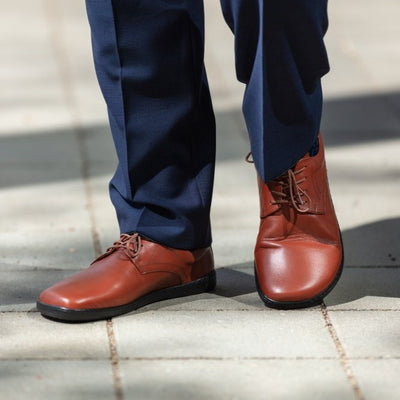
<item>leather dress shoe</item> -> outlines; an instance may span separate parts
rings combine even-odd
[[[323,299],[336,284],[343,268],[343,254],[341,236],[329,191],[322,139],[319,134],[319,149],[317,154],[313,156],[306,154],[296,165],[281,176],[266,184],[259,178],[261,217],[260,226],[255,249],[255,271],[257,288],[261,298],[268,307],[286,309],[307,307],[321,303]]]
[[[130,235],[122,234],[119,241],[115,242],[105,253],[99,257],[86,269],[52,286],[41,293],[37,303],[37,308],[41,314],[52,319],[67,321],[87,321],[105,319],[129,312],[143,306],[157,301],[196,294],[214,289],[216,283],[212,248],[205,248],[192,251],[169,248],[146,239],[137,234]]]

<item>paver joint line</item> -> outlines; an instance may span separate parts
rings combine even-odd
[[[91,232],[95,256],[96,257],[102,254],[99,235],[96,226],[94,208],[92,184],[90,178],[88,153],[85,144],[85,132],[82,126],[79,108],[76,102],[73,87],[74,84],[70,74],[70,63],[63,44],[62,33],[60,30],[60,21],[62,16],[57,8],[57,4],[51,0],[45,0],[45,5],[47,21],[50,29],[51,35],[50,41],[54,52],[57,68],[59,72],[63,95],[65,103],[70,115],[74,131],[81,163],[80,169],[84,186],[87,202],[87,207],[91,228]]]
[[[194,357],[187,356],[189,357],[118,357],[118,363],[128,361],[146,362],[147,361],[219,361],[223,362],[240,361],[331,361],[340,360],[339,356],[337,357],[278,357],[274,356],[268,357]],[[35,361],[58,362],[62,361],[69,362],[80,361],[78,362],[105,361],[112,361],[111,356],[106,358],[98,357],[51,357],[28,357],[15,359],[15,357],[0,357],[0,362],[14,361],[18,362]],[[347,358],[348,361],[373,361],[396,360],[400,360],[400,356],[356,356]]]
[[[276,356],[266,357],[258,357],[254,356],[246,357],[224,357],[202,356],[190,356],[186,357],[120,357],[118,361],[308,361],[312,360],[325,361],[339,360],[339,357],[283,357]]]
[[[355,395],[357,400],[365,400],[363,394],[356,378],[350,365],[349,360],[345,352],[342,344],[338,336],[335,328],[329,316],[328,311],[325,304],[323,302],[321,305],[321,311],[323,315],[325,322],[335,346],[338,352],[340,359],[342,365]]]
[[[107,320],[107,332],[109,340],[110,351],[113,376],[115,395],[117,400],[123,400],[122,384],[119,369],[119,361],[116,344],[112,320]]]

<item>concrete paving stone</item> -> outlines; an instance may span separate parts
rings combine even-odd
[[[331,30],[336,21],[331,21],[331,28],[328,32],[325,42],[329,53],[330,73],[323,77],[322,82],[324,97],[325,100],[324,109],[330,101],[335,100],[339,101],[352,96],[358,96],[371,93],[371,78],[368,72],[364,70],[353,56],[353,49],[344,37],[339,37]]]
[[[248,195],[239,192],[237,195],[228,195],[216,194],[213,203],[211,217],[212,215],[212,225],[214,231],[223,230],[234,233],[238,239],[246,240],[245,236],[248,230],[253,231],[253,241],[258,232],[259,222],[259,201],[258,196],[255,192],[253,197],[248,192]]]
[[[348,382],[338,360],[296,360],[295,364],[292,360],[172,360],[144,361],[121,361],[120,366],[124,399],[150,400],[162,398],[166,400],[173,399],[205,399],[226,400],[269,399],[280,400],[296,398],[300,400],[313,399],[318,400],[355,399]]]
[[[59,0],[48,1],[49,16],[48,23],[53,31],[57,36],[60,59],[57,61],[62,62],[64,78],[68,83],[68,89],[73,96],[74,104],[74,112],[78,114],[80,123],[85,125],[105,121],[107,117],[107,110],[98,85],[95,73],[92,56],[90,31],[84,2],[76,2],[69,4]]]
[[[111,175],[101,177],[91,178],[91,185],[93,193],[93,211],[96,223],[96,229],[98,233],[102,251],[104,251],[119,238],[120,234],[115,210],[109,197],[108,186]]]
[[[336,357],[337,354],[321,313],[317,308],[315,311],[282,312],[263,312],[257,311],[237,312],[233,311],[179,312],[156,312],[138,313],[119,318],[114,320],[114,328],[118,350],[120,357],[138,358],[215,357]]]
[[[0,95],[0,117],[2,122],[0,128],[0,134],[13,132],[24,132],[28,129],[47,128],[69,124],[70,118],[66,109],[62,92],[59,83],[59,77],[50,42],[50,38],[46,23],[43,2],[29,2],[18,0],[5,10],[2,6],[2,14],[0,18],[0,43],[2,50],[2,58],[0,78],[0,84],[2,88]]]
[[[12,272],[19,270],[25,271],[30,269],[35,271],[39,269],[48,270],[60,269],[73,270],[82,269],[92,262],[95,256],[92,240],[89,231],[86,235],[75,233],[75,228],[64,228],[55,226],[50,229],[43,229],[31,230],[27,229],[24,233],[17,232],[1,234],[0,237],[1,244],[0,249],[0,270]],[[24,242],[20,243],[22,237]]]
[[[106,321],[82,324],[72,324],[58,323],[45,319],[38,313],[19,313],[9,312],[7,313],[0,313],[0,359],[5,360],[40,359],[44,360],[61,359],[108,359],[110,354],[106,326]]]
[[[221,228],[220,229],[216,228],[213,229],[213,246],[215,261],[217,266],[222,266],[227,267],[241,263],[251,263],[254,258],[254,248],[257,232],[257,227],[249,228],[245,228],[236,227],[231,229]],[[215,217],[216,220],[219,217]]]
[[[239,160],[226,160],[217,162],[217,170],[215,176],[215,186],[213,204],[218,202],[218,196],[223,199],[221,204],[227,197],[231,197],[231,202],[235,200],[237,196],[247,197],[248,201],[252,201],[252,207],[257,209],[259,204],[258,199],[257,176],[253,166],[244,164],[244,156],[239,158]],[[252,211],[243,207],[242,212]],[[240,206],[240,202],[238,202],[238,206]]]
[[[30,267],[75,269],[85,264],[94,257],[93,244],[91,239],[89,215],[87,211],[83,183],[78,180],[59,183],[40,184],[29,186],[24,185],[20,187],[6,190],[0,190],[0,201],[7,205],[0,209],[0,263],[8,265],[22,265],[24,269]],[[46,173],[44,167],[41,167],[44,175]]]
[[[361,136],[359,143],[355,144],[353,137],[348,145],[329,147],[326,154],[329,175],[333,197],[340,224],[344,230],[383,220],[396,218],[399,214],[399,210],[397,198],[400,193],[400,185],[396,184],[399,179],[400,164],[398,155],[400,150],[400,140],[391,139],[372,142],[363,142]]]
[[[117,165],[117,158],[110,129],[106,120],[103,120],[102,123],[94,124],[83,124],[82,127],[84,143],[88,158],[89,166],[90,176],[94,177],[107,174],[109,179],[111,179]],[[97,172],[97,166],[103,166],[101,173]]]
[[[336,195],[342,195],[341,191],[355,195],[361,190],[363,195],[368,192],[367,200],[371,197],[375,200],[374,196],[378,195],[383,191],[383,195],[380,202],[384,205],[391,201],[397,205],[394,198],[390,196],[386,196],[386,193],[395,193],[400,190],[396,183],[399,178],[400,162],[397,155],[400,150],[400,141],[398,137],[392,137],[390,132],[385,138],[385,132],[380,138],[378,133],[369,137],[362,134],[352,133],[347,144],[341,141],[345,138],[338,135],[335,139],[334,135],[328,134],[324,135],[325,141],[332,143],[326,147],[326,155],[328,167],[328,171],[332,189],[338,189]],[[380,207],[373,212],[379,213],[383,207]],[[379,186],[379,192],[375,190],[375,186]],[[372,185],[374,190],[370,190]],[[368,213],[364,216],[368,217]]]
[[[150,311],[205,311],[228,310],[247,311],[252,310],[267,311],[271,309],[266,308],[260,299],[256,290],[254,278],[253,267],[247,264],[242,268],[235,266],[227,268],[219,268],[216,270],[217,276],[217,288],[212,292],[154,303],[141,309],[143,313]]]
[[[399,393],[398,380],[400,368],[400,359],[388,359],[384,360],[380,359],[370,360],[351,360],[351,365],[363,393],[367,400],[399,400]]]
[[[383,219],[342,231],[345,250],[345,262],[347,266],[385,267],[400,269],[400,251],[398,237],[400,230],[400,218],[393,218],[389,219]]]
[[[343,1],[341,0],[330,5],[331,16],[331,28],[335,29],[336,37],[340,31],[341,40],[346,43],[351,53],[352,58],[359,64],[361,70],[369,75],[370,81],[370,85],[392,91],[396,86],[400,87],[400,77],[398,73],[400,62],[400,47],[398,41],[400,34],[399,24],[397,22],[400,16],[400,4],[394,0],[386,1],[385,7],[381,7],[372,1],[365,2],[358,0],[354,2],[354,9],[346,7],[346,13],[342,13]],[[359,22],[368,20],[368,24]],[[349,71],[349,75],[357,77]],[[374,19],[369,17],[374,14]],[[331,59],[336,58],[332,54]],[[338,60],[343,57],[337,57]]]
[[[1,387],[0,396],[0,400],[41,400],[45,399],[60,400],[84,400],[103,399],[108,400],[114,398],[113,380],[111,366],[109,362],[100,360],[92,361],[65,361],[61,360],[53,361],[28,361],[24,360],[18,361],[11,360],[9,361],[0,361],[0,383]]]
[[[372,93],[351,97],[345,99],[341,98],[337,101],[328,99],[325,103],[321,128],[323,132],[327,133],[332,132],[332,136],[342,133],[343,134],[351,135],[353,131],[361,131],[362,135],[367,135],[371,132],[376,132],[375,136],[379,137],[378,133],[382,131],[392,133],[392,137],[397,137],[393,132],[398,132],[399,124],[399,119],[387,106],[380,93]]]
[[[347,357],[351,358],[364,357],[400,357],[400,349],[398,337],[398,333],[400,328],[400,311],[365,311],[361,312],[347,311],[331,311],[329,314],[340,340],[344,347]]]
[[[80,181],[82,176],[79,168],[71,168],[71,163],[62,163],[58,164],[42,162],[41,164],[28,164],[19,163],[2,165],[2,174],[0,182],[0,195],[8,195],[4,192],[9,188],[18,188],[19,197],[23,191],[27,192],[32,191],[32,198],[37,184],[40,190],[47,185],[53,184],[54,195],[61,197],[64,193],[65,189],[62,185],[65,181],[66,187],[70,187],[75,184],[74,192],[77,194],[82,194],[83,185]],[[12,196],[12,190],[9,195]],[[20,201],[24,200],[22,197]]]
[[[240,109],[232,108],[228,110],[216,110],[215,114],[216,120],[216,157],[218,167],[225,164],[226,161],[231,162],[236,160],[237,168],[241,167],[242,170],[247,171],[255,170],[245,163],[245,157],[250,150],[250,145],[247,130]]]
[[[36,302],[41,291],[62,279],[63,279],[78,271],[64,270],[41,270],[43,269],[20,271],[22,270],[14,270],[6,267],[4,272],[0,263],[0,312],[8,311],[6,312],[16,311],[23,312],[36,310]]]
[[[19,233],[1,234],[0,237],[1,244],[0,269],[6,271],[48,269],[65,269],[69,270],[74,269],[81,269],[87,266],[95,257],[93,245],[89,232],[86,236],[70,233],[67,229],[56,232],[57,228],[51,229],[42,229],[38,228],[37,230],[27,230],[24,234]],[[22,235],[24,239],[24,243],[18,243]],[[52,240],[49,244],[49,236]],[[61,226],[57,229],[61,230]]]
[[[234,44],[234,38],[230,30],[224,20],[219,2],[207,0],[205,3],[205,28],[206,43],[205,52],[205,64],[207,68],[210,87],[214,106],[216,110],[230,110],[233,108],[240,108],[242,101],[244,89],[244,85],[237,81],[235,69]],[[222,46],[214,46],[217,37],[224,45]]]
[[[49,168],[56,168],[61,166],[71,172],[75,170],[79,170],[80,159],[75,132],[71,126],[65,126],[63,129],[35,130],[30,131],[23,134],[15,133],[0,136],[0,157],[2,170],[9,166],[13,169],[16,165],[37,166],[41,166]]]
[[[336,310],[400,310],[400,290],[399,286],[400,276],[400,267],[396,268],[345,268],[341,278],[334,290],[325,298],[325,303],[329,309]]]
[[[48,131],[62,129],[70,124],[70,113],[65,110],[63,106],[53,105],[37,107],[34,107],[29,104],[25,106],[19,106],[5,113],[0,113],[2,124],[0,131],[0,136],[4,135],[8,136],[11,134],[23,134],[32,129],[38,130],[42,129]]]
[[[347,187],[336,184],[332,186],[332,192],[337,216],[343,232],[349,232],[349,237],[351,241],[356,241],[356,243],[360,243],[362,237],[356,238],[352,234],[358,232],[362,233],[366,227],[375,223],[378,227],[387,225],[387,221],[394,221],[398,219],[398,206],[396,206],[394,199],[388,198],[389,194],[378,193],[378,189],[373,193],[366,188],[366,185],[360,185],[357,191],[353,193],[349,192]],[[397,253],[397,247],[393,249],[387,242],[383,249],[371,259],[375,260],[379,257],[379,264],[375,265],[362,254],[355,254],[353,250],[347,246],[349,252],[353,254],[351,257],[362,261],[359,265],[380,266],[394,265],[388,256],[393,252]],[[389,191],[388,187],[381,186],[384,192]],[[371,207],[375,207],[374,213],[371,212]],[[396,222],[390,223],[388,225],[395,226]],[[376,241],[380,241],[378,235]],[[376,204],[381,204],[377,208]],[[391,239],[390,243],[394,242]]]
[[[348,6],[348,2],[345,0],[338,0],[329,4],[329,10],[332,17],[337,16],[341,16],[340,20],[344,25],[350,27],[352,32],[362,31],[371,33],[372,28],[389,29],[393,29],[390,27],[396,27],[397,17],[400,11],[399,3],[395,0],[385,0],[385,7],[381,7],[373,0],[354,0],[351,7]],[[372,19],[371,16],[377,17]],[[342,12],[346,9],[346,13]],[[339,30],[338,33],[342,31]]]

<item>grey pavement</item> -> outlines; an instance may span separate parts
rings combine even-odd
[[[343,234],[346,261],[342,279],[322,306],[299,311],[278,311],[265,308],[256,294],[252,268],[252,255],[258,224],[258,199],[254,168],[243,160],[250,147],[240,110],[243,86],[235,81],[232,37],[222,18],[217,0],[206,0],[207,32],[206,59],[218,126],[218,152],[212,216],[215,254],[218,271],[218,287],[214,292],[150,305],[134,313],[106,321],[84,324],[60,324],[42,318],[35,309],[36,297],[43,288],[84,267],[119,235],[106,187],[116,164],[106,117],[106,110],[94,76],[89,35],[83,1],[41,0],[16,0],[2,3],[0,18],[0,341],[0,400],[39,399],[317,399],[400,400],[398,385],[400,370],[400,41],[400,4],[398,0],[335,0],[330,3],[330,30],[326,39],[333,71],[324,79],[325,105],[322,124],[332,193]]]

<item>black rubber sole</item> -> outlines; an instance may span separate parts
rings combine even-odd
[[[339,280],[343,270],[344,261],[343,252],[342,253],[342,261],[339,269],[334,279],[330,285],[326,289],[315,296],[309,299],[304,301],[292,302],[282,302],[276,301],[267,297],[263,292],[260,286],[257,275],[256,266],[254,263],[256,285],[258,293],[261,299],[265,304],[267,306],[271,308],[284,310],[306,308],[316,306],[322,303],[323,299],[327,296],[336,285]]]
[[[86,322],[107,319],[136,310],[146,305],[159,301],[198,294],[205,292],[212,291],[216,285],[216,273],[213,271],[207,275],[192,282],[152,292],[130,303],[121,306],[98,309],[71,309],[49,305],[38,301],[37,306],[38,311],[45,317],[55,320],[67,322]]]

